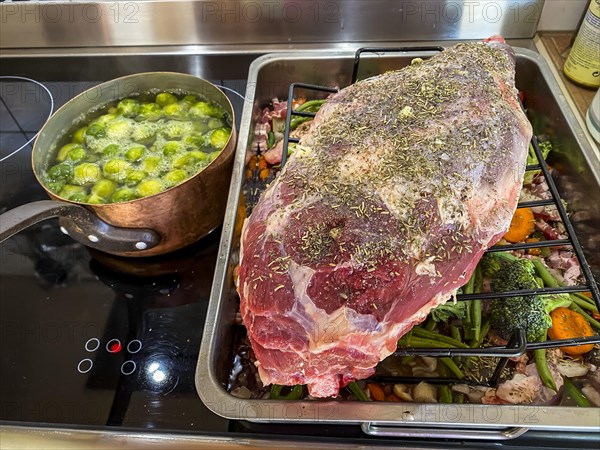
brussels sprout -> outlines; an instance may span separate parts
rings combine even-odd
[[[77,162],[82,160],[86,158],[87,157],[87,153],[84,148],[80,145],[78,145],[70,150],[67,154],[67,159],[71,161]]]
[[[207,124],[208,129],[211,130],[217,129],[223,127],[225,125],[223,121],[219,119],[213,119],[215,118],[211,119],[210,119]]]
[[[75,202],[82,203],[86,203],[88,198],[88,195],[84,192],[80,193],[76,193],[70,196],[68,200]]]
[[[111,180],[107,179],[102,179],[97,181],[91,189],[91,193],[95,195],[106,199],[110,198],[116,189],[117,188],[117,184]]]
[[[162,150],[164,155],[167,156],[173,155],[177,153],[179,153],[185,150],[185,147],[183,143],[179,141],[170,141],[166,143],[165,143]]]
[[[147,121],[154,122],[158,120],[162,117],[162,108],[155,103],[146,103],[139,106],[138,110],[138,114],[136,117],[136,121]]]
[[[85,133],[86,136],[91,136],[97,138],[105,137],[106,133],[105,126],[102,124],[96,122],[89,125],[86,130]]]
[[[131,147],[125,152],[125,158],[130,161],[135,162],[141,159],[145,153],[146,151],[146,147],[141,145],[135,145]]]
[[[118,111],[116,107],[111,107],[113,106],[109,107],[108,111],[107,111],[108,113],[113,115],[117,115]]]
[[[62,162],[66,159],[68,154],[71,150],[75,148],[80,147],[79,143],[72,142],[62,146],[58,152],[56,159],[57,162]]]
[[[145,123],[140,123],[135,126],[133,131],[131,137],[134,141],[140,144],[149,145],[155,142],[156,136],[155,126],[153,124]]]
[[[72,184],[81,185],[85,185],[90,183],[94,183],[100,179],[102,175],[102,171],[98,165],[91,163],[85,163],[78,165],[74,168],[73,173],[71,180],[70,180]]]
[[[104,165],[103,172],[105,177],[117,182],[120,183],[124,182],[127,177],[133,169],[131,163],[121,159],[111,159]]]
[[[206,162],[208,158],[207,154],[201,151],[191,151],[176,159],[173,164],[173,168],[187,169],[189,173],[190,170],[196,171],[198,167],[202,163]]]
[[[140,169],[144,171],[153,176],[157,176],[160,174],[162,167],[162,158],[158,156],[148,156],[142,160],[140,165]]]
[[[168,105],[174,104],[177,103],[177,98],[173,95],[169,93],[165,92],[164,92],[157,95],[155,101],[159,106],[164,107]]]
[[[57,194],[61,191],[65,184],[65,182],[63,181],[50,181],[46,183],[46,187],[51,191],[56,194]]]
[[[171,120],[164,124],[161,131],[170,139],[179,139],[193,131],[193,126],[192,122],[186,121],[179,121]]]
[[[112,114],[108,113],[110,114],[105,114],[99,117],[92,122],[92,124],[96,124],[94,123],[100,124],[105,126],[110,122],[116,118],[116,114]]]
[[[189,115],[194,118],[213,117],[220,118],[224,116],[224,110],[216,105],[201,101],[195,104],[191,107],[189,111]]]
[[[126,186],[134,186],[141,182],[143,180],[148,177],[147,173],[141,170],[133,170],[127,177],[125,181]]]
[[[84,142],[84,138],[87,127],[85,126],[81,128],[80,128],[74,132],[72,138],[73,142],[81,144]]]
[[[117,113],[123,116],[128,117],[135,117],[139,106],[139,101],[132,99],[128,98],[120,101],[117,105]]]
[[[170,187],[178,184],[188,178],[188,175],[186,171],[182,169],[175,169],[168,172],[163,176],[163,180],[166,185]]]
[[[111,144],[107,146],[102,150],[102,154],[106,157],[112,157],[120,155],[121,151],[121,149],[119,145],[115,144]]]
[[[106,199],[96,194],[91,193],[89,196],[86,203],[93,204],[102,204],[106,203]]]
[[[128,138],[131,133],[132,129],[131,123],[127,120],[117,120],[119,121],[114,121],[107,125],[106,134],[109,138],[117,140],[124,139]]]
[[[138,198],[134,190],[128,187],[124,187],[117,190],[111,197],[111,201],[116,203],[119,202],[124,202],[136,199]]]
[[[193,95],[186,95],[183,99],[179,101],[179,105],[187,112],[197,101],[196,97]]]
[[[198,120],[193,123],[193,131],[202,135],[208,132],[209,130],[208,124],[206,120]]]
[[[160,179],[152,178],[154,179],[148,179],[140,182],[136,189],[136,192],[139,197],[145,197],[156,194],[164,190],[164,186]]]
[[[47,173],[48,179],[51,181],[67,181],[71,176],[73,170],[71,166],[67,164],[63,163],[62,164],[58,164],[50,168]]]
[[[163,112],[165,117],[175,119],[185,119],[187,115],[187,111],[186,111],[185,107],[180,104],[174,103],[175,104],[170,104],[163,107]]]
[[[198,101],[195,95],[188,94],[183,97],[180,102],[185,103],[187,103],[191,105],[195,104]]]
[[[65,199],[80,202],[84,202],[87,198],[84,187],[69,184],[65,184],[59,193],[59,196]]]
[[[211,162],[215,160],[219,155],[221,152],[221,150],[217,150],[219,151],[214,151],[210,153],[209,153],[208,157],[208,161]]]
[[[183,143],[192,148],[197,149],[207,148],[210,147],[210,139],[208,135],[202,135],[195,133],[183,137]]]
[[[217,149],[223,149],[227,143],[231,133],[231,129],[221,128],[213,131],[210,135],[210,141],[212,146]]]

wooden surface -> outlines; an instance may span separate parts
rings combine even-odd
[[[570,48],[571,41],[574,35],[574,32],[548,32],[539,34],[541,40],[550,55],[551,61],[556,68],[581,116],[585,118],[587,110],[591,103],[597,89],[585,88],[573,82],[564,75],[563,70],[563,66],[568,56]]]

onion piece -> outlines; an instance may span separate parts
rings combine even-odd
[[[557,363],[556,367],[559,373],[564,376],[571,378],[574,378],[584,376],[589,372],[589,367],[582,363],[574,360],[568,359],[562,359]]]
[[[581,391],[591,403],[598,407],[600,407],[600,394],[593,386],[589,385],[585,385],[581,390]]]
[[[437,403],[437,392],[436,388],[432,385],[425,382],[421,382],[413,388],[413,397],[416,402],[427,403]]]

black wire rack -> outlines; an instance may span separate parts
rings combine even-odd
[[[554,205],[556,207],[567,234],[567,239],[562,239],[499,245],[489,248],[486,253],[493,252],[523,250],[538,248],[564,246],[571,247],[576,256],[582,271],[584,284],[573,286],[548,287],[531,290],[520,290],[466,294],[460,294],[455,298],[459,301],[485,300],[524,296],[570,293],[591,292],[596,307],[600,310],[600,294],[597,283],[587,262],[573,226],[539,146],[537,139],[534,134],[531,143],[539,164],[525,166],[527,171],[534,170],[541,171],[551,194],[551,198],[531,201],[519,202],[518,208]],[[589,337],[557,340],[547,340],[543,342],[527,342],[524,330],[515,330],[511,338],[505,346],[497,346],[473,348],[399,348],[393,355],[398,356],[463,357],[481,357],[500,358],[492,376],[487,382],[477,381],[477,384],[496,385],[510,358],[518,357],[532,350],[600,343],[600,334]],[[294,110],[292,106],[298,89],[314,91],[316,96],[338,92],[336,88],[303,83],[292,83],[289,88],[281,167],[286,165],[289,143],[298,143],[299,139],[290,136],[290,125],[292,116],[314,117],[315,113]],[[391,48],[381,47],[373,48],[369,47],[356,50],[355,54],[351,84],[357,81],[362,54],[367,53],[385,54],[383,53],[434,52],[444,51],[442,47],[397,47]],[[382,382],[418,382],[424,379],[416,377],[374,376],[368,380]],[[466,381],[450,378],[427,378],[427,382],[441,383],[464,382]]]

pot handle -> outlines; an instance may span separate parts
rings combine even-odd
[[[0,216],[0,243],[17,233],[43,220],[56,217],[60,218],[61,231],[84,245],[112,254],[119,254],[125,252],[137,252],[155,247],[161,242],[161,236],[154,230],[146,229],[115,227],[103,221],[88,209],[78,204],[48,200],[42,200],[17,207],[6,212]]]

